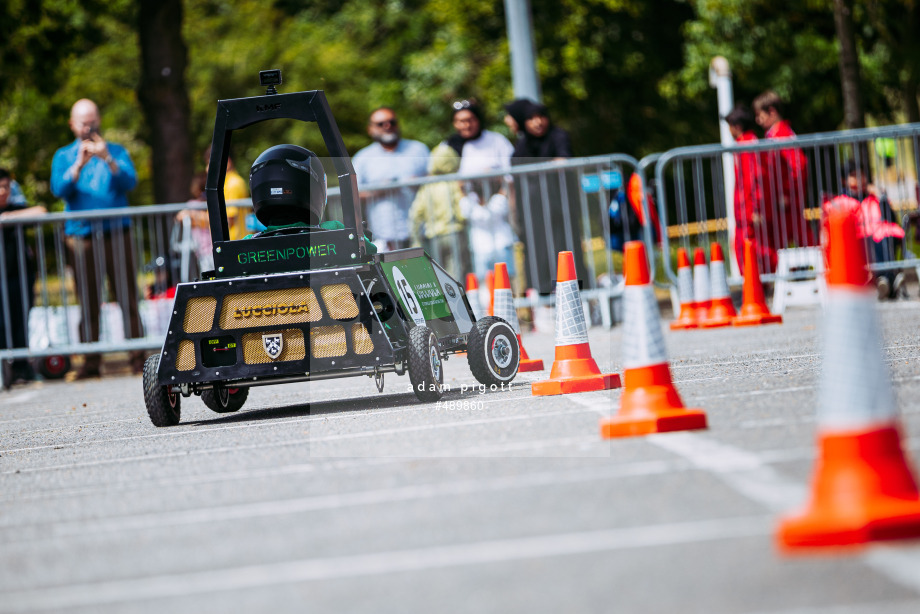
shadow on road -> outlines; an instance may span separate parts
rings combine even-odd
[[[384,394],[318,401],[272,408],[261,408],[248,411],[244,409],[237,413],[213,418],[215,419],[183,422],[186,426],[218,425],[308,416],[332,415],[350,412],[382,410],[413,406],[420,409],[434,404],[424,404],[419,402],[413,393],[401,393],[399,394]],[[444,393],[442,401],[460,398],[463,393],[458,389],[453,389]],[[502,391],[488,391],[484,394],[500,394]]]

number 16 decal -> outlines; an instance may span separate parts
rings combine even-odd
[[[419,304],[411,286],[401,271],[398,267],[393,267],[392,271],[393,279],[400,297],[404,306],[413,320],[418,325],[424,325],[426,321],[422,312]]]

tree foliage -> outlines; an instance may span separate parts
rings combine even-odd
[[[798,0],[781,4],[762,0],[531,0],[538,66],[545,99],[554,120],[571,132],[577,155],[623,152],[638,156],[680,145],[718,141],[715,92],[707,85],[708,64],[714,55],[725,55],[732,65],[736,99],[747,101],[770,86],[789,99],[795,127],[800,132],[835,129],[842,124],[842,107],[832,0]],[[204,169],[203,153],[210,141],[217,99],[259,95],[258,70],[281,67],[285,81],[280,90],[325,89],[350,152],[367,144],[366,121],[371,110],[384,104],[398,110],[404,135],[433,146],[451,133],[451,101],[476,96],[488,111],[488,127],[503,132],[502,105],[513,98],[503,0],[275,0],[271,1],[183,0],[183,36],[189,52],[185,79],[190,101],[194,172]],[[105,136],[129,147],[142,181],[130,198],[138,204],[154,202],[151,173],[153,139],[144,123],[137,94],[141,76],[136,4],[127,0],[10,0],[0,5],[0,54],[5,78],[0,84],[0,165],[12,168],[34,202],[52,203],[48,182],[52,152],[72,138],[66,123],[71,102],[86,95],[101,104]],[[853,15],[867,112],[876,123],[910,117],[920,73],[919,3],[913,0],[853,0]],[[324,153],[317,129],[297,122],[277,122],[250,127],[234,138],[232,154],[242,173],[264,148],[280,142],[295,142]]]

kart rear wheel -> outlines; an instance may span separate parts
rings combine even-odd
[[[471,372],[481,384],[488,386],[495,385],[499,386],[514,379],[518,371],[520,362],[520,350],[516,334],[510,324],[498,317],[488,316],[478,320],[468,335],[467,352],[468,362]]]
[[[439,400],[443,393],[443,367],[437,337],[427,326],[416,326],[410,330],[408,351],[410,380],[414,391],[418,399],[423,402],[433,402]]]
[[[33,362],[33,368],[41,374],[43,378],[51,380],[63,378],[71,368],[71,362],[69,357],[65,355],[53,355],[36,358]]]
[[[143,383],[145,404],[152,423],[157,427],[176,426],[180,420],[180,411],[181,397],[176,393],[170,393],[167,387],[158,384],[158,369],[160,358],[158,353],[147,358],[144,364],[143,373]]]
[[[238,411],[244,404],[248,396],[248,387],[231,387],[219,386],[212,389],[202,391],[201,398],[205,405],[210,409],[217,413],[230,413]]]

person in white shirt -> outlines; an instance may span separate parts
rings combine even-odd
[[[465,196],[461,201],[461,210],[469,222],[470,239],[476,276],[481,277],[498,262],[506,262],[510,276],[514,276],[515,270],[512,246],[515,240],[509,218],[511,211],[505,177],[498,177],[466,181],[464,185]],[[454,103],[452,121],[457,134],[448,139],[448,144],[458,149],[461,156],[459,174],[469,176],[496,171],[505,171],[511,168],[511,158],[514,148],[508,139],[500,134],[483,128],[483,112],[475,100],[463,100]]]
[[[387,107],[380,107],[369,116],[368,134],[375,142],[356,153],[352,158],[362,199],[366,204],[366,219],[369,230],[373,233],[375,243],[382,252],[409,247],[410,241],[409,210],[415,196],[416,188],[404,187],[367,193],[362,190],[364,186],[399,182],[403,180],[427,175],[429,148],[419,141],[401,138],[398,120],[394,111]]]

